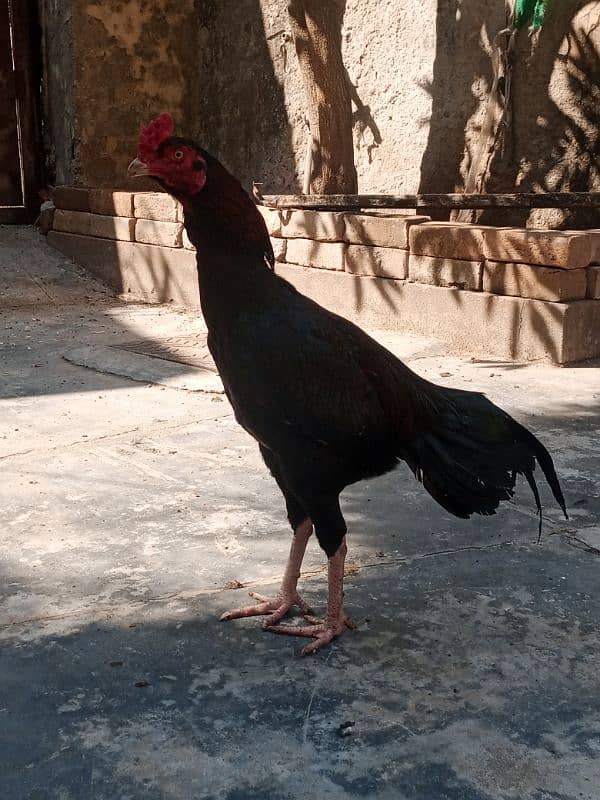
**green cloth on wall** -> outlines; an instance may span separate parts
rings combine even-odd
[[[515,13],[515,26],[519,29],[530,23],[533,29],[539,29],[543,22],[550,0],[516,0]]]

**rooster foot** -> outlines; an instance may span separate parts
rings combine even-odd
[[[263,620],[263,628],[267,629],[281,620],[294,606],[298,606],[303,616],[310,615],[313,613],[311,609],[301,598],[298,593],[288,596],[280,594],[273,598],[270,598],[254,592],[250,592],[249,596],[260,602],[256,604],[236,609],[223,613],[220,618],[221,621],[226,621],[253,616],[267,615],[267,619]]]
[[[313,638],[316,640],[301,650],[301,655],[307,655],[313,653],[329,644],[335,639],[341,635],[345,628],[355,629],[356,627],[348,617],[342,615],[337,619],[324,621],[308,615],[304,617],[312,624],[305,626],[269,625],[267,629],[273,633]]]

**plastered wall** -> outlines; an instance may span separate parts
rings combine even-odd
[[[307,135],[304,98],[289,27],[285,0],[157,0],[151,3],[128,0],[72,0],[66,21],[63,2],[43,0],[48,8],[46,40],[58,59],[49,78],[50,133],[57,178],[90,185],[125,186],[123,174],[135,146],[139,124],[161,110],[171,110],[183,132],[196,136],[248,184],[253,180],[264,181],[264,192],[296,191],[301,184]],[[453,191],[462,188],[484,115],[485,101],[492,80],[491,43],[506,21],[505,0],[346,0],[343,36],[344,58],[355,92],[354,137],[360,192]],[[600,190],[600,1],[560,0],[537,37],[520,36],[513,73],[513,120],[503,157],[494,163],[489,184],[490,190]],[[564,216],[564,212],[538,211],[529,216],[530,224],[600,226],[596,211]],[[514,212],[485,220],[524,224],[527,214]]]

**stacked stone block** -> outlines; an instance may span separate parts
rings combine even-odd
[[[432,222],[428,216],[384,211],[356,213],[272,209],[259,206],[271,239],[279,272],[305,289],[315,285],[315,296],[326,285],[349,289],[362,298],[373,295],[366,283],[373,280],[382,299],[392,291],[406,304],[428,300],[423,319],[438,305],[433,321],[446,319],[446,306],[451,305],[448,320],[461,309],[482,307],[487,315],[496,315],[499,331],[506,327],[498,315],[506,314],[539,321],[543,311],[553,323],[554,350],[546,353],[555,360],[563,361],[600,355],[600,229],[585,231],[556,231],[507,228],[447,222]],[[50,242],[114,284],[118,272],[121,291],[148,300],[197,306],[196,253],[184,229],[182,206],[165,193],[112,191],[59,186],[54,197],[56,208]],[[404,320],[411,320],[412,309],[403,307]],[[334,301],[344,309],[340,293]],[[395,313],[388,302],[387,315]]]

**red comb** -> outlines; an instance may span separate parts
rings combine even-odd
[[[174,128],[174,123],[170,114],[163,113],[145,127],[141,129],[140,133],[138,151],[139,158],[145,162],[153,158],[161,144],[173,134]]]

